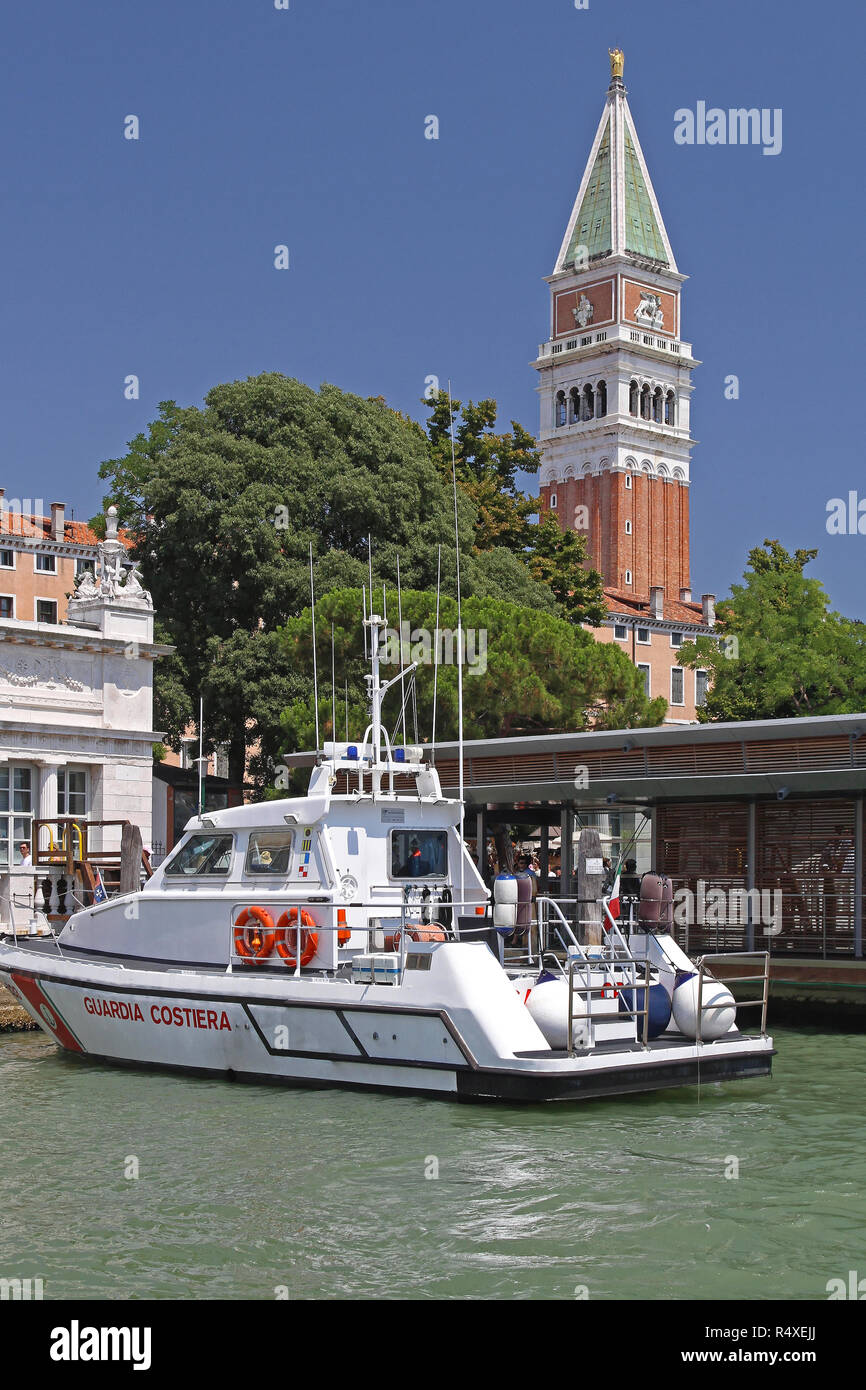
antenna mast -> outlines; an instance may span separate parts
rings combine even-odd
[[[331,625],[332,689],[332,740],[336,745],[336,696],[335,673],[335,628],[333,620]]]
[[[440,605],[441,571],[441,542],[438,547],[437,572],[436,616],[434,634],[434,683],[432,720],[431,743],[431,761],[435,766],[435,748],[438,678],[439,653],[440,641],[439,625]]]
[[[316,742],[316,752],[318,753],[320,745],[319,728],[318,695],[317,670],[316,638],[315,606],[313,572],[313,549],[311,541],[309,546],[310,568],[311,606],[312,642],[314,681],[315,726]]]
[[[457,638],[458,670],[458,741],[459,763],[460,837],[460,906],[464,905],[464,862],[465,852],[464,829],[465,820],[464,787],[463,706],[463,646],[460,555],[457,496],[456,463],[451,386],[449,378],[448,392],[450,428],[456,557],[457,603],[458,629]],[[459,938],[459,907],[454,919],[457,927],[456,934]]]

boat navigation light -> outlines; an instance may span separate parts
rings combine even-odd
[[[346,750],[345,755],[346,759],[356,761],[358,760],[358,749],[356,745],[349,745]]]

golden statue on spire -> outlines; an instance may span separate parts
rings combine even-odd
[[[609,50],[609,54],[611,62],[611,72],[612,78],[622,78],[624,70],[624,53],[619,47],[613,50]]]

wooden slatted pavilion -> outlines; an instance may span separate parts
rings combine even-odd
[[[861,959],[864,879],[864,795],[866,791],[866,718],[866,714],[477,740],[465,743],[465,780],[469,825],[474,814],[480,844],[495,824],[535,824],[556,828],[562,837],[562,883],[571,884],[570,852],[575,827],[587,814],[644,809],[652,819],[652,864],[672,877],[675,891],[686,888],[706,903],[712,890],[723,890],[728,910],[706,912],[707,920],[689,925],[689,948],[701,950],[761,948],[786,957]],[[456,744],[437,746],[436,763],[446,793],[456,795],[458,776]],[[770,911],[781,901],[781,913],[769,933],[753,898],[738,900],[737,891],[766,893]]]

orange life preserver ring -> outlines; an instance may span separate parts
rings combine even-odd
[[[297,946],[297,931],[290,932],[298,920],[298,908],[294,907],[281,915],[276,925],[277,933],[276,947],[277,952],[289,968],[296,968],[297,962],[295,956],[291,954],[293,946]],[[307,929],[316,927],[315,920],[305,909],[301,909],[300,920],[302,929],[300,933],[301,951],[300,966],[304,967],[312,960],[318,948],[318,934]]]
[[[243,960],[260,963],[270,956],[273,951],[277,936],[272,917],[266,909],[258,906],[251,906],[244,909],[236,920],[234,927],[234,950]],[[259,925],[251,927],[247,924],[252,920]]]

